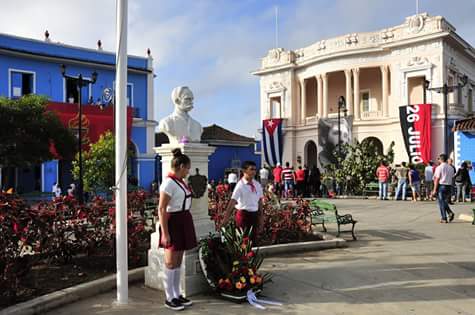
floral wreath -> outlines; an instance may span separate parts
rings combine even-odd
[[[210,287],[219,294],[224,297],[233,300],[246,300],[249,289],[256,294],[262,291],[264,283],[270,280],[270,274],[260,274],[258,270],[263,261],[263,257],[259,253],[258,249],[253,250],[251,237],[252,229],[248,232],[235,227],[233,223],[221,229],[221,236],[212,233],[206,238],[200,241],[199,258],[203,273]]]

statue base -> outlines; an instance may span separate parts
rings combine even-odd
[[[162,182],[169,172],[171,163],[173,156],[171,152],[174,148],[180,148],[182,152],[190,158],[191,162],[191,168],[190,173],[195,174],[195,169],[198,168],[200,174],[208,177],[208,158],[215,150],[215,148],[202,143],[189,143],[187,144],[166,144],[154,149],[162,157]],[[202,273],[198,257],[198,248],[185,252],[181,269],[181,286],[183,293],[187,296],[204,292],[208,290],[208,285]],[[145,271],[145,285],[155,289],[163,290],[163,283],[164,249],[159,247],[159,235],[158,228],[159,224],[157,221],[156,228],[156,232],[151,235],[151,247],[148,252],[148,265]],[[199,240],[207,236],[210,232],[214,231],[214,224],[211,220],[208,214],[208,196],[207,188],[205,193],[201,198],[193,199],[192,204],[191,213],[193,217],[197,239]]]

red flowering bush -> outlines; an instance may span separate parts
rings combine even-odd
[[[263,202],[264,226],[260,235],[258,236],[259,244],[277,244],[303,240],[307,238],[311,235],[311,211],[308,201],[298,198],[289,203],[281,204],[275,194],[266,193]],[[220,193],[216,192],[213,198],[209,198],[209,213],[210,217],[214,222],[217,231],[223,219],[225,211],[230,199],[230,194],[226,192]]]
[[[100,197],[95,197],[90,204],[81,205],[73,198],[67,196],[40,203],[33,208],[29,206],[22,200],[14,195],[0,193],[0,259],[0,296],[6,296],[9,304],[15,299],[17,288],[22,279],[29,271],[33,264],[41,260],[47,263],[62,264],[70,262],[78,254],[97,254],[114,256],[115,252],[115,212],[114,203],[108,202]],[[144,210],[148,195],[142,191],[136,191],[128,195],[128,231],[129,259],[132,264],[137,264],[146,254],[149,245],[150,235],[153,230],[153,220],[148,217],[154,215]]]
[[[311,209],[309,205],[309,202],[303,199],[298,199],[291,203],[281,204],[271,195],[266,195],[263,202],[264,224],[264,228],[262,233],[259,238],[261,243],[277,244],[305,240],[308,236],[312,235],[311,216]]]
[[[40,245],[38,241],[40,232],[40,228],[37,224],[37,214],[22,200],[13,195],[0,193],[0,292],[0,297],[4,298],[8,301],[14,301],[16,296],[16,291],[20,281],[30,270],[36,259],[35,252],[40,249]]]

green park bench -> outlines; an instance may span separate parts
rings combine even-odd
[[[365,197],[369,194],[374,194],[374,192],[377,196],[379,193],[379,183],[377,182],[371,182],[367,184],[366,185],[363,191],[363,196],[365,196]]]
[[[337,223],[337,237],[339,237],[340,233],[347,232],[351,232],[354,241],[357,239],[354,232],[357,221],[353,219],[352,215],[350,214],[339,215],[337,209],[335,205],[325,201],[315,199],[310,202],[310,208],[312,209],[311,216],[311,221],[312,225],[316,225],[321,224],[324,232],[328,232],[325,224],[330,223]],[[349,224],[353,225],[351,231],[341,231],[340,226],[343,225],[347,225]]]

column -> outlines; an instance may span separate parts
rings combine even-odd
[[[322,117],[323,115],[323,97],[322,93],[323,93],[322,79],[321,75],[320,75],[315,76],[315,77],[317,81],[317,113],[319,117]]]
[[[301,123],[304,124],[305,124],[306,116],[306,83],[305,79],[301,79],[300,81],[301,89]]]
[[[388,114],[388,83],[389,85],[388,78],[388,66],[386,65],[382,65],[381,67],[380,65],[382,80],[382,116],[387,118]]]
[[[353,101],[354,107],[354,119],[359,120],[360,118],[360,93],[359,76],[360,68],[356,68],[352,70],[354,78],[354,103]]]
[[[345,70],[344,70],[346,82],[346,105],[350,116],[354,114],[353,100],[352,93],[352,88],[351,83],[352,85],[351,74],[351,70],[347,69]]]
[[[328,117],[328,75],[325,73],[321,75],[323,86],[323,94],[322,92],[323,98],[323,117],[326,118]]]

